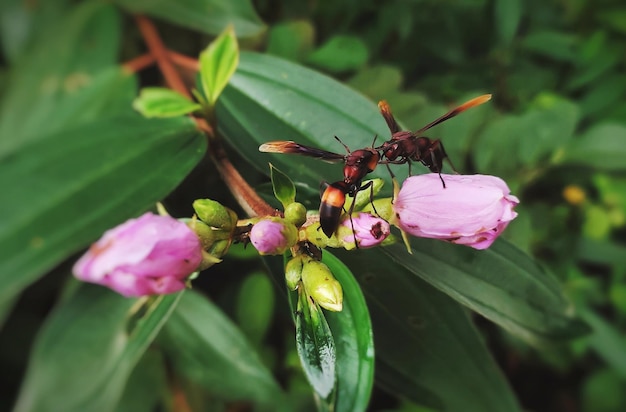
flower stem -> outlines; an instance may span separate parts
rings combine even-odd
[[[266,203],[245,180],[231,163],[221,143],[216,137],[214,128],[204,119],[195,118],[198,129],[205,133],[209,139],[209,153],[222,178],[240,206],[250,217],[272,215],[276,214],[276,210]],[[197,60],[166,49],[152,21],[144,16],[136,16],[136,22],[149,50],[150,55],[154,58],[165,79],[168,86],[191,100],[192,96],[174,65],[175,64],[187,69],[197,71],[199,67]]]

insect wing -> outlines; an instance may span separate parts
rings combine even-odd
[[[491,99],[492,95],[490,94],[485,94],[472,99],[453,109],[439,118],[428,124],[415,132],[415,135],[418,135],[427,130],[469,109],[485,103]]]
[[[388,126],[392,134],[399,132],[401,129],[394,117],[388,104],[384,99],[378,103],[378,107]]]
[[[317,148],[304,145],[291,141],[273,141],[262,144],[259,148],[259,151],[269,153],[273,153],[296,154],[320,159],[327,162],[334,163],[344,162],[345,158],[345,155],[343,155]]]

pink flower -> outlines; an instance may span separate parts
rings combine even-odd
[[[278,255],[282,254],[289,248],[295,245],[297,238],[297,230],[294,225],[278,218],[271,218],[262,220],[254,224],[250,232],[250,240],[253,245],[261,255]]]
[[[83,281],[104,285],[127,297],[173,293],[185,288],[185,279],[197,269],[202,259],[202,251],[200,241],[193,231],[184,223],[168,216],[162,216],[146,213],[139,218],[130,220],[106,232],[74,265],[73,271],[76,277]]]
[[[478,249],[484,249],[490,246],[517,214],[513,209],[519,202],[518,198],[510,194],[510,190],[504,181],[497,177],[485,175],[441,175],[446,184],[444,189],[438,174],[433,173],[410,177],[405,180],[393,206],[397,217],[397,225],[404,231],[414,236],[439,239],[469,246]]]
[[[354,243],[355,237],[359,248],[366,248],[376,246],[383,242],[390,235],[390,227],[388,222],[383,219],[374,216],[368,213],[361,212],[352,217],[352,224],[349,218],[347,218],[342,221],[342,225],[350,230],[350,234],[342,236],[345,243]],[[352,228],[354,228],[354,232],[352,232]]]

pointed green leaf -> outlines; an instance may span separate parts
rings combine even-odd
[[[67,301],[61,304],[47,321],[36,340],[27,373],[14,411],[54,410],[61,411],[107,411],[114,410],[123,393],[127,381],[133,369],[170,315],[181,294],[161,296],[153,300],[145,307],[144,314],[129,327],[129,316],[138,300],[125,298],[101,286],[82,285]]]
[[[203,91],[211,107],[213,106],[234,73],[239,61],[239,51],[236,37],[232,26],[228,26],[222,34],[212,42],[200,55],[200,75]]]
[[[280,388],[239,329],[223,314],[221,310],[206,298],[196,293],[188,292],[183,298],[164,329],[164,338],[163,343],[172,363],[173,368],[221,399],[230,400],[248,400],[276,409],[283,402]]]
[[[189,100],[184,96],[173,90],[165,88],[153,87],[146,87],[141,90],[139,96],[133,101],[133,108],[139,112],[145,117],[150,118],[160,118],[175,117],[185,115],[201,109],[200,105]]]
[[[366,297],[375,333],[377,383],[392,392],[437,410],[476,412],[520,411],[519,407],[511,390],[491,357],[481,337],[470,322],[467,311],[448,297],[413,275],[406,267],[394,267],[392,271],[382,248],[354,252],[338,251],[337,256],[353,270]],[[426,266],[429,262],[422,262],[418,266]],[[405,253],[404,247],[398,246]]]
[[[289,205],[295,201],[296,191],[295,186],[289,177],[271,164],[270,165],[270,175],[275,196],[280,201],[284,209]]]
[[[331,393],[335,385],[336,363],[336,352],[332,334],[321,308],[315,303],[310,300],[300,287],[296,317],[296,347],[305,373],[309,382],[315,391],[322,399],[326,399]]]
[[[114,0],[115,3],[135,14],[145,14],[156,17],[180,26],[209,34],[216,35],[223,31],[228,24],[232,24],[239,36],[250,37],[261,34],[265,26],[256,12],[251,0],[179,0],[175,1],[165,0]]]
[[[157,120],[147,120],[138,116],[131,118],[118,118],[106,119],[48,135],[17,150],[0,157],[0,186],[4,191],[4,200],[0,204],[0,249],[5,257],[0,260],[0,301],[15,295],[49,269],[100,235],[107,229],[144,211],[175,188],[203,156],[207,144],[191,120],[184,118]]]
[[[323,262],[328,265],[336,279],[341,283],[344,292],[343,307],[342,312],[326,312],[326,318],[335,338],[335,345],[337,354],[336,367],[337,376],[335,410],[357,412],[366,410],[370,399],[374,376],[374,343],[370,315],[360,286],[349,269],[342,262],[327,251],[323,255]]]
[[[413,255],[409,255],[401,245],[393,245],[383,249],[384,253],[414,276],[418,276],[465,305],[530,343],[536,344],[552,340],[567,339],[581,335],[589,331],[583,322],[574,316],[572,304],[564,297],[561,286],[556,280],[525,254],[504,240],[499,240],[487,250],[481,251],[433,240],[412,238]]]
[[[518,28],[522,16],[523,0],[496,0],[494,4],[494,19],[500,42],[505,46],[509,46],[514,38]]]

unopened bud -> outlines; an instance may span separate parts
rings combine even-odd
[[[306,221],[306,210],[305,206],[301,203],[293,202],[286,207],[284,212],[285,220],[291,223],[297,227],[302,226]]]
[[[193,207],[199,219],[201,220],[211,227],[229,231],[233,229],[237,222],[237,216],[234,211],[222,205],[218,202],[208,199],[198,199],[193,202]]]
[[[278,255],[283,254],[286,250],[295,245],[298,235],[298,231],[294,225],[285,221],[284,219],[276,218],[266,218],[255,223],[250,232],[250,240],[253,245],[261,255]]]
[[[337,312],[342,310],[343,296],[342,288],[339,282],[335,279],[330,270],[324,263],[315,260],[311,260],[304,264],[301,275],[305,291],[310,297],[322,307],[328,310]]]
[[[298,255],[288,261],[285,267],[285,276],[287,287],[291,290],[296,290],[301,280],[302,272],[305,263],[311,260],[309,256]]]

